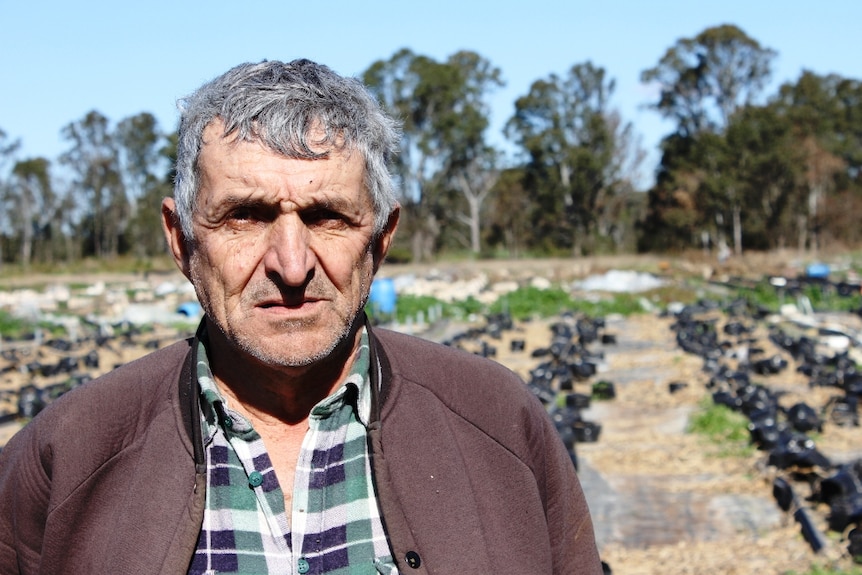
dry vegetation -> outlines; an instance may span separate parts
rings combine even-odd
[[[791,518],[781,513],[771,498],[771,480],[777,471],[765,465],[765,454],[755,451],[728,456],[719,447],[685,431],[691,414],[703,405],[708,378],[701,360],[676,348],[671,318],[646,314],[627,318],[610,318],[605,331],[617,335],[617,344],[602,347],[606,357],[599,376],[616,382],[617,398],[592,404],[584,416],[603,425],[598,442],[578,445],[578,456],[600,543],[602,557],[618,575],[748,574],[771,575],[808,572],[812,565],[852,567],[839,534],[830,534],[830,547],[815,555]],[[764,274],[798,274],[804,262],[788,254],[754,254],[719,266],[707,256],[695,254],[682,258],[633,257],[498,262],[441,263],[431,267],[459,277],[483,272],[493,281],[544,277],[552,281],[568,281],[613,269],[631,269],[651,272],[670,278],[760,277]],[[527,378],[536,361],[529,352],[548,343],[550,320],[521,322],[493,343],[499,351],[496,359]],[[819,449],[836,458],[862,457],[862,436],[857,428],[826,427],[817,439]],[[793,402],[803,399],[819,407],[829,398],[830,390],[808,388],[806,379],[791,368],[769,382],[787,392],[782,401]],[[142,347],[116,345],[101,352],[103,369],[147,352]],[[427,274],[429,266],[384,266],[383,274]],[[0,381],[3,390],[23,384],[15,373]],[[511,352],[509,342],[517,337],[528,342],[524,352]],[[688,385],[674,394],[668,391],[669,382],[684,382]],[[15,429],[9,425],[0,427],[0,445],[10,433]],[[825,532],[825,510],[819,508],[817,518]],[[166,344],[171,338],[167,332],[152,337]],[[755,335],[765,341],[765,332]],[[771,347],[766,353],[781,353]],[[76,283],[88,279],[75,276]]]

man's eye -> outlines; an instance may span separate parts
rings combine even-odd
[[[306,223],[308,225],[329,225],[342,222],[344,221],[343,216],[337,212],[326,209],[317,209],[313,210],[310,210],[304,213],[302,218]]]
[[[235,222],[252,222],[269,221],[275,217],[275,211],[270,209],[252,206],[248,207],[236,207],[228,213],[227,220]]]
[[[233,220],[237,220],[241,221],[251,219],[251,211],[247,209],[236,209],[229,213],[229,219]]]

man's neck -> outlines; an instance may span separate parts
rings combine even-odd
[[[313,407],[323,399],[334,392],[350,371],[355,361],[361,334],[359,329],[324,360],[308,366],[290,367],[266,365],[228,343],[221,334],[210,334],[208,349],[210,364],[217,385],[232,407],[254,422],[276,426],[280,424],[295,425],[304,423]]]

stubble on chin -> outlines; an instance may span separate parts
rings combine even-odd
[[[294,368],[306,367],[327,359],[333,355],[339,347],[345,344],[353,332],[354,322],[343,320],[329,327],[322,328],[319,321],[315,318],[277,320],[269,325],[269,329],[277,335],[269,337],[256,333],[241,331],[224,334],[230,343],[242,353],[252,357],[264,365],[275,367]],[[280,341],[286,342],[281,347],[276,344]]]

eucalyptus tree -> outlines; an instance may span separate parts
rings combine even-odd
[[[488,203],[488,238],[491,245],[500,246],[512,257],[518,257],[525,253],[529,247],[540,244],[540,235],[530,223],[529,218],[533,203],[529,193],[525,186],[525,170],[521,165],[502,170],[494,186],[493,195]]]
[[[846,210],[846,203],[854,196],[845,196],[839,206],[833,207],[836,195],[842,192],[858,195],[862,192],[862,82],[832,74],[823,76],[805,70],[796,82],[782,85],[772,104],[791,123],[797,149],[802,153],[795,166],[799,175],[796,195],[798,240],[799,249],[819,249],[822,239],[821,230],[833,226],[832,234],[840,236],[842,232],[837,227],[839,218],[829,216]]]
[[[55,210],[57,203],[57,197],[53,189],[50,172],[50,163],[46,158],[38,157],[16,162],[12,170],[11,182],[4,202],[15,214],[12,223],[18,239],[20,264],[27,269],[31,265],[35,241],[49,239],[53,236],[51,228],[55,220]],[[44,257],[48,261],[52,260],[52,251],[49,246]]]
[[[129,206],[120,169],[120,162],[117,144],[108,119],[96,110],[86,114],[83,118],[64,127],[61,132],[63,137],[70,142],[71,147],[60,156],[60,161],[71,169],[73,176],[73,185],[80,194],[83,211],[83,223],[91,245],[91,253],[97,257],[118,255],[120,247],[120,240],[129,216]]]
[[[721,222],[721,227],[731,229],[735,253],[742,252],[742,211],[745,200],[741,192],[740,173],[720,155],[727,146],[716,141],[714,136],[722,137],[735,114],[741,109],[757,104],[771,73],[771,63],[776,54],[773,50],[762,46],[737,26],[727,24],[708,28],[692,38],[682,38],[666,51],[656,66],[642,72],[641,81],[658,87],[660,97],[649,106],[676,123],[675,131],[666,140],[657,186],[651,193],[669,198],[668,192],[657,189],[682,179],[689,179],[689,189],[711,189],[714,195],[708,203],[715,213],[704,215],[703,220]],[[702,161],[698,169],[676,177],[671,171],[676,164],[692,165],[692,162],[671,156],[687,152],[700,152]],[[661,212],[655,208],[652,213],[655,218]],[[692,176],[699,181],[692,183]]]
[[[8,193],[8,179],[6,170],[20,146],[20,140],[11,140],[4,130],[0,129],[0,195],[5,197]],[[0,268],[2,268],[4,259],[3,254],[3,249],[4,237],[9,229],[14,219],[8,203],[4,201],[4,208],[0,213]]]
[[[762,46],[737,26],[727,24],[708,28],[692,38],[682,38],[666,51],[656,66],[642,72],[641,79],[644,83],[658,85],[659,100],[649,105],[663,116],[676,122],[678,133],[684,136],[695,136],[705,130],[721,132],[739,107],[756,103],[771,76],[771,63],[777,52]]]
[[[401,202],[405,218],[403,228],[410,237],[413,260],[429,259],[434,253],[443,229],[451,223],[451,207],[447,201],[447,190],[458,189],[467,202],[469,210],[464,218],[472,227],[479,227],[480,208],[490,188],[477,176],[485,167],[493,169],[494,151],[486,142],[485,133],[489,123],[489,108],[486,99],[491,90],[502,84],[500,71],[476,53],[468,51],[457,52],[441,63],[403,48],[389,59],[374,62],[363,75],[364,82],[390,112],[402,122],[402,148],[395,169],[401,185]]]
[[[151,113],[143,112],[124,119],[117,124],[115,135],[120,166],[127,193],[132,200],[140,196],[153,181],[158,179],[157,175],[162,159],[159,155],[159,151],[163,137],[160,132],[156,118]]]
[[[487,142],[486,134],[490,123],[490,108],[486,98],[493,89],[503,85],[499,69],[493,67],[491,63],[474,52],[462,51],[453,54],[446,63],[456,71],[461,86],[460,95],[448,121],[449,132],[444,138],[450,143],[448,180],[466,202],[466,210],[456,208],[457,219],[469,228],[469,248],[475,255],[481,252],[482,209],[484,203],[492,192],[501,172],[501,152]]]
[[[564,78],[552,73],[548,78],[535,81],[527,94],[516,100],[514,116],[506,123],[506,135],[522,148],[528,157],[526,186],[537,200],[537,208],[533,215],[534,224],[545,232],[553,244],[568,245],[577,254],[591,251],[595,233],[596,223],[625,178],[622,159],[630,139],[631,125],[622,123],[616,111],[611,108],[610,101],[615,88],[615,81],[608,78],[604,69],[587,62],[574,65]]]
[[[733,188],[739,202],[732,214],[741,220],[734,222],[733,229],[737,231],[745,230],[745,238],[735,236],[734,245],[763,249],[785,248],[793,239],[797,225],[793,214],[796,209],[795,193],[803,157],[787,118],[772,105],[764,106],[748,106],[738,111],[729,124],[722,139],[723,146],[722,163],[718,171],[722,174],[728,174],[726,183],[713,184],[715,197],[725,198],[727,188]]]
[[[130,216],[128,230],[133,250],[138,257],[155,255],[163,251],[164,245],[160,222],[160,207],[161,199],[170,193],[170,183],[164,176],[172,162],[170,156],[164,150],[171,150],[169,137],[161,132],[156,117],[146,111],[124,119],[117,124],[115,134],[119,156],[120,172],[130,204]]]

